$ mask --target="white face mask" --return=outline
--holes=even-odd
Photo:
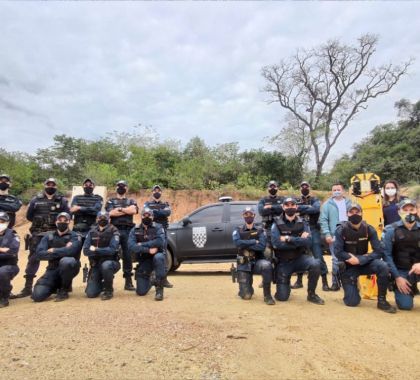
[[[390,189],[385,189],[385,194],[389,196],[395,196],[397,192],[398,191],[394,188],[388,188]]]
[[[4,230],[7,229],[8,224],[6,223],[0,223],[0,232],[6,231]]]

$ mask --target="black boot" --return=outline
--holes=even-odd
[[[337,276],[333,274],[332,277],[332,284],[330,288],[330,291],[339,291],[340,289],[339,281],[338,280]]]
[[[113,298],[113,291],[111,290],[104,290],[101,296],[101,300],[109,300]]]
[[[275,302],[271,295],[271,283],[267,283],[269,284],[263,284],[263,286],[264,302],[268,305],[274,305],[275,303]]]
[[[30,296],[32,293],[32,288],[33,284],[34,276],[30,276],[26,275],[24,277],[26,278],[24,287],[20,293],[16,295],[12,295],[11,294],[10,299],[22,298]]]
[[[130,291],[134,291],[135,289],[135,287],[133,285],[131,276],[126,276],[125,279],[125,284],[124,289]]]
[[[413,296],[416,296],[420,294],[420,292],[418,288],[418,286],[416,280],[412,285],[411,289],[412,289]]]
[[[330,291],[330,289],[328,284],[327,275],[325,274],[326,275],[322,275],[322,290],[325,291]]]
[[[315,292],[316,291],[308,291],[307,301],[311,302],[312,303],[320,305],[324,305],[325,304],[324,300],[319,297]]]
[[[55,302],[60,302],[65,300],[69,298],[68,291],[68,290],[62,288],[58,290],[55,298]]]
[[[9,302],[8,298],[0,298],[0,308],[3,308],[9,306]]]
[[[155,299],[157,301],[162,301],[164,298],[163,294],[164,290],[164,287],[162,285],[162,281],[161,283],[156,285],[155,290],[156,288]]]
[[[168,280],[166,276],[165,276],[162,281],[162,286],[166,288],[173,288],[173,284],[171,284]]]
[[[297,275],[297,279],[295,283],[292,286],[291,284],[291,289],[296,289],[303,288],[303,284],[302,281],[303,277],[303,273],[298,273]]]
[[[382,296],[378,295],[378,299],[377,308],[387,313],[396,313],[397,309],[393,306],[387,301],[385,296]]]

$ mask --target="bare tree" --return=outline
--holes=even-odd
[[[298,50],[292,57],[282,60],[279,64],[262,67],[262,75],[266,81],[265,91],[270,95],[269,103],[278,102],[296,121],[299,128],[303,127],[308,133],[316,164],[316,178],[320,176],[327,157],[341,134],[351,121],[361,110],[366,109],[368,100],[375,98],[390,91],[405,73],[413,60],[397,65],[390,63],[379,66],[373,66],[370,61],[376,50],[378,39],[376,35],[367,34],[361,36],[355,46],[346,45],[338,40],[331,40],[321,46],[307,50],[303,49]]]

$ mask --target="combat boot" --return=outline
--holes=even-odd
[[[291,289],[296,289],[303,288],[303,284],[302,281],[303,277],[303,273],[298,273],[297,275],[297,279],[295,283],[292,286],[291,284]]]
[[[106,290],[102,293],[101,298],[101,300],[109,300],[113,298],[113,291],[111,290]]]
[[[69,298],[68,291],[65,289],[62,288],[58,290],[55,298],[55,302],[60,302],[65,300]]]
[[[32,288],[33,284],[34,276],[30,276],[26,275],[24,277],[26,278],[24,287],[20,293],[16,295],[11,295],[10,298],[13,299],[28,297],[28,296],[32,295]]]
[[[124,289],[130,291],[134,291],[135,289],[135,287],[133,285],[131,276],[127,276],[126,278],[125,276],[125,284]]]
[[[165,276],[162,281],[163,281],[162,283],[163,287],[168,288],[173,288],[173,284],[169,282],[166,276]]]
[[[377,308],[387,313],[396,313],[396,308],[389,303],[384,296],[378,296]]]
[[[274,305],[275,303],[275,302],[271,294],[271,283],[267,283],[269,284],[263,284],[263,286],[264,302],[268,305]]]
[[[324,300],[319,297],[315,292],[316,291],[308,291],[307,301],[311,302],[312,303],[320,305],[324,305],[325,304]]]
[[[340,287],[338,279],[336,275],[332,275],[332,284],[330,288],[330,291],[339,291],[340,289]]]
[[[155,301],[162,301],[164,298],[164,289],[162,285],[163,284],[157,284],[156,286]]]
[[[0,298],[0,308],[3,308],[9,306],[9,300],[6,298]]]
[[[325,291],[330,291],[330,288],[328,284],[327,275],[325,274],[326,275],[322,275],[322,290]]]

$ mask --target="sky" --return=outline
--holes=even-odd
[[[396,120],[395,102],[400,99],[419,100],[420,58],[420,2],[37,2],[0,2],[0,121],[1,147],[9,151],[33,152],[52,144],[54,135],[64,134],[93,140],[113,131],[132,131],[132,127],[139,124],[153,126],[162,139],[174,139],[186,144],[193,136],[200,136],[210,145],[237,141],[241,149],[270,148],[264,138],[278,134],[284,122],[285,111],[277,104],[268,104],[260,69],[265,65],[274,64],[291,55],[299,48],[311,48],[336,37],[351,45],[364,33],[378,34],[380,38],[374,63],[398,63],[417,57],[408,73],[391,92],[370,102],[367,110],[360,113],[344,133],[333,150],[329,162],[352,149],[352,145],[365,137],[374,126]]]

